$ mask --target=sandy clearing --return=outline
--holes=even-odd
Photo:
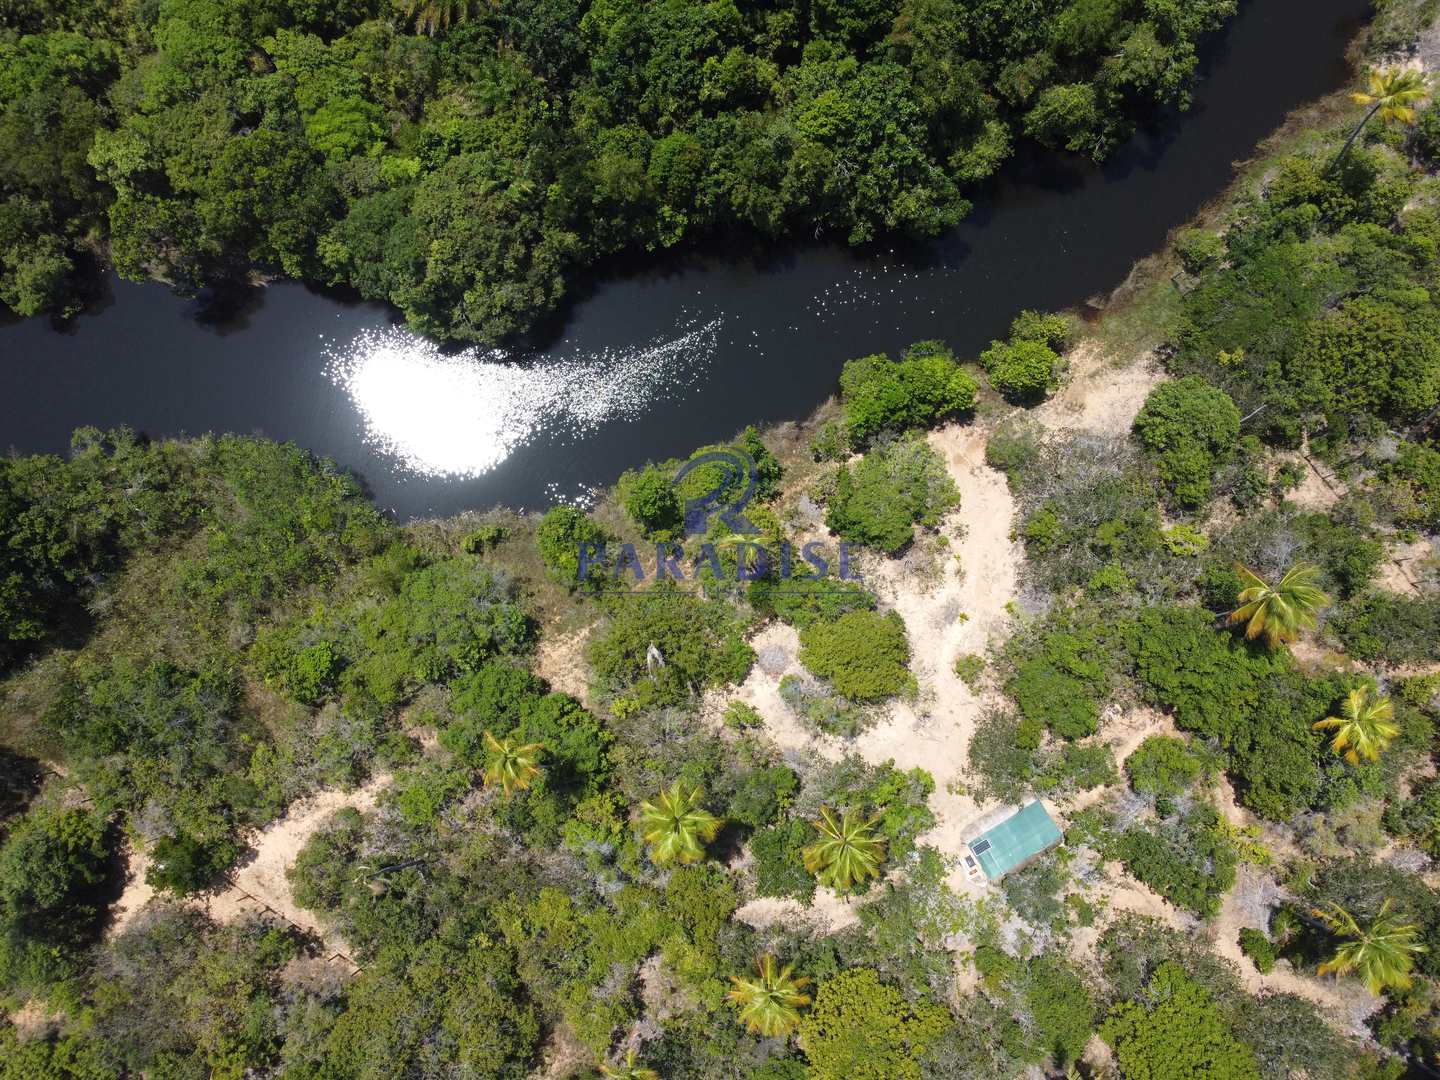
[[[233,873],[229,887],[209,897],[192,899],[191,904],[221,923],[229,922],[246,913],[270,911],[323,940],[330,952],[346,953],[344,943],[328,934],[317,916],[295,903],[286,873],[307,841],[337,811],[346,807],[366,811],[374,808],[379,792],[390,783],[390,776],[382,774],[355,791],[324,790],[293,805],[285,816],[249,837],[251,857]],[[120,933],[155,894],[144,878],[150,862],[147,853],[127,848],[127,885],[112,911],[114,919],[109,933]]]
[[[1146,356],[1122,365],[1094,339],[1078,342],[1068,355],[1069,378],[1054,395],[1032,411],[1031,415],[1051,431],[1087,430],[1112,434],[1127,432],[1151,390],[1166,378],[1163,371]]]
[[[543,636],[536,650],[534,669],[535,674],[546,681],[553,689],[570,695],[588,705],[589,688],[584,657],[584,648],[591,629],[586,627],[572,634],[555,637]]]
[[[842,899],[829,889],[819,886],[809,907],[792,898],[757,897],[740,906],[735,913],[735,918],[757,930],[766,930],[777,925],[794,926],[809,926],[826,934],[834,933],[858,922],[857,902],[863,902],[865,898]]]
[[[1423,537],[1409,543],[1397,543],[1391,547],[1388,560],[1383,564],[1375,584],[1386,590],[1404,595],[1416,596],[1422,593],[1420,583],[1427,573],[1422,565],[1434,558],[1436,553],[1434,546],[1429,539]]]

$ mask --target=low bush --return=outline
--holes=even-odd
[[[1233,456],[1240,425],[1240,413],[1228,394],[1195,375],[1162,384],[1152,390],[1134,422],[1134,431],[1179,505],[1194,509],[1209,500],[1214,472]]]
[[[587,564],[586,581],[582,583],[579,572],[579,553],[582,544],[602,545],[614,539],[585,513],[577,507],[562,505],[551,508],[542,517],[536,530],[536,541],[543,562],[555,579],[573,589],[585,584],[597,586],[606,580],[606,569],[597,556],[594,564]]]
[[[1247,927],[1239,931],[1239,944],[1242,951],[1251,961],[1260,974],[1268,974],[1273,970],[1277,959],[1277,951],[1275,946],[1263,931]]]
[[[1137,826],[1126,831],[1116,843],[1116,855],[1131,874],[1172,903],[1202,918],[1209,918],[1218,913],[1221,899],[1234,884],[1238,859],[1214,809],[1202,804],[1180,819],[1156,824],[1153,828]]]
[[[848,613],[833,621],[816,622],[801,631],[799,660],[810,672],[826,680],[846,699],[861,703],[876,702],[895,695],[915,691],[915,680],[908,668],[910,648],[903,620],[894,611],[883,616],[867,609]]]
[[[1380,661],[1393,665],[1424,663],[1440,660],[1440,597],[1410,597],[1378,592],[1362,596],[1342,606],[1329,622],[1327,628],[1339,640],[1350,655],[1364,661]]]
[[[1048,345],[1039,341],[1020,340],[1013,342],[992,342],[991,347],[981,354],[981,362],[995,389],[1009,401],[1026,405],[1036,404],[1058,385],[1059,355]]]
[[[1175,796],[1187,790],[1205,773],[1205,762],[1201,755],[1195,752],[1185,740],[1167,736],[1153,735],[1146,738],[1125,761],[1125,769],[1132,788],[1138,792],[1163,796]]]
[[[850,444],[861,449],[883,432],[899,433],[916,428],[924,428],[971,410],[975,404],[978,387],[974,379],[956,363],[952,353],[940,342],[926,341],[910,346],[897,364],[882,353],[847,362],[840,378],[841,397]]]
[[[852,469],[842,465],[827,505],[826,525],[848,542],[874,547],[893,555],[913,541],[914,525],[937,526],[944,515],[959,504],[959,494],[942,461],[922,438],[907,438],[872,450]]]

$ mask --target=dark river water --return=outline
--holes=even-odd
[[[1101,169],[1048,158],[1012,168],[964,225],[920,251],[857,253],[819,244],[758,260],[746,255],[677,257],[612,278],[578,300],[543,351],[443,353],[399,327],[391,308],[352,302],[290,283],[272,285],[223,315],[155,285],[114,281],[110,303],[58,330],[42,319],[0,325],[0,444],[23,452],[62,451],[74,427],[128,425],[155,436],[233,431],[295,441],[357,472],[380,504],[405,518],[504,504],[534,509],[611,482],[629,465],[676,456],[754,423],[801,417],[832,392],[844,360],[927,338],[943,338],[963,357],[975,357],[1021,308],[1062,309],[1109,289],[1230,180],[1233,168],[1291,109],[1344,83],[1343,47],[1369,12],[1368,0],[1249,0],[1229,29],[1208,48],[1191,110],[1162,133],[1139,136]]]

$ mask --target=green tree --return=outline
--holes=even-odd
[[[1318,974],[1356,974],[1372,994],[1379,994],[1388,989],[1404,990],[1412,984],[1411,973],[1416,957],[1429,950],[1419,941],[1419,926],[1391,913],[1392,901],[1388,896],[1373,919],[1363,926],[1343,907],[1333,902],[1322,908],[1313,909],[1314,916],[1323,921],[1333,934],[1342,939],[1332,958],[1319,965]]]
[[[876,835],[874,827],[877,818],[867,817],[852,808],[838,816],[828,807],[821,806],[818,818],[811,823],[821,837],[801,851],[804,867],[823,884],[839,892],[844,892],[870,878],[877,877],[886,852],[885,842]]]
[[[1046,342],[1030,340],[1019,340],[1011,342],[995,341],[981,356],[981,362],[990,378],[992,385],[1008,400],[1021,404],[1035,404],[1057,385],[1058,355]]]
[[[1099,1029],[1100,1036],[1114,1048],[1115,1059],[1125,1080],[1261,1080],[1254,1052],[1232,1034],[1210,994],[1187,974],[1180,964],[1169,959],[1154,969],[1141,1001],[1123,1002],[1114,1008]]]
[[[914,678],[907,666],[910,656],[910,648],[903,621],[897,613],[881,614],[864,609],[847,613],[832,621],[817,621],[801,631],[799,660],[811,672],[830,681],[836,691],[851,701],[876,702],[914,688]]]
[[[737,1010],[739,1019],[751,1033],[769,1038],[787,1036],[801,1021],[800,1009],[811,1002],[810,996],[802,991],[812,980],[793,974],[793,965],[780,966],[775,956],[765,953],[756,960],[757,975],[753,978],[731,976],[732,988],[726,996]]]
[[[662,540],[677,538],[682,524],[682,503],[672,484],[671,476],[653,464],[636,475],[629,474],[621,479],[620,486],[627,515],[649,538]]]
[[[1289,568],[1273,588],[1251,570],[1238,564],[1236,568],[1245,586],[1237,597],[1239,607],[1228,615],[1231,624],[1245,624],[1245,635],[1248,640],[1263,637],[1268,647],[1275,649],[1282,643],[1296,640],[1301,631],[1314,628],[1321,610],[1330,603],[1330,597],[1315,584],[1320,572],[1317,566],[1306,564],[1297,564]]]
[[[1154,459],[1160,473],[1182,506],[1196,509],[1209,498],[1214,470],[1232,456],[1240,428],[1240,413],[1228,394],[1197,376],[1187,376],[1178,380],[1163,383],[1151,392],[1135,420],[1134,429],[1141,444]]]
[[[813,1007],[799,1025],[799,1042],[809,1062],[811,1080],[921,1080],[921,1059],[953,1022],[947,1010],[925,999],[910,1000],[896,988],[881,982],[877,972],[869,968],[849,968],[824,981],[818,989]]]
[[[437,30],[444,30],[468,20],[476,0],[402,0],[405,19],[413,20],[416,31],[433,36]]]
[[[650,846],[650,859],[658,865],[676,862],[684,864],[697,862],[705,856],[704,845],[713,840],[721,828],[721,820],[703,808],[703,790],[697,786],[678,780],[652,800],[641,803],[639,816],[642,838]]]
[[[1381,69],[1371,69],[1367,76],[1367,90],[1350,94],[1354,104],[1371,106],[1346,140],[1335,160],[1337,164],[1345,158],[1357,138],[1372,119],[1378,114],[1384,123],[1398,122],[1407,125],[1415,122],[1415,106],[1427,93],[1426,77],[1422,71],[1406,68],[1390,67]]]
[[[1394,721],[1394,706],[1390,699],[1373,693],[1369,687],[1359,687],[1348,692],[1341,706],[1340,715],[1327,717],[1312,724],[1313,730],[1328,730],[1334,732],[1330,745],[1332,750],[1354,766],[1364,761],[1376,761],[1400,733],[1400,728]]]
[[[484,772],[484,782],[488,785],[499,785],[507,797],[516,790],[526,789],[541,771],[538,763],[544,748],[540,742],[521,744],[512,739],[497,739],[488,729],[484,734],[484,742],[489,756]]]

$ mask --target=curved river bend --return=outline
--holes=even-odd
[[[943,338],[963,357],[975,357],[1021,308],[1061,309],[1111,287],[1230,180],[1233,166],[1293,108],[1344,84],[1343,48],[1369,10],[1368,0],[1249,0],[1229,29],[1208,49],[1191,111],[1162,133],[1138,136],[1102,169],[1055,161],[1015,166],[966,223],[922,251],[877,256],[818,246],[783,253],[763,262],[714,256],[665,261],[602,285],[574,306],[551,346],[530,354],[477,350],[448,355],[401,329],[384,305],[350,303],[290,282],[258,290],[245,310],[220,318],[154,284],[114,282],[111,303],[60,331],[35,319],[0,326],[0,444],[24,452],[64,450],[73,427],[128,425],[156,436],[231,430],[295,441],[358,472],[380,504],[407,518],[503,504],[534,508],[612,481],[629,465],[683,454],[744,426],[802,416],[831,393],[844,360],[926,338]]]

